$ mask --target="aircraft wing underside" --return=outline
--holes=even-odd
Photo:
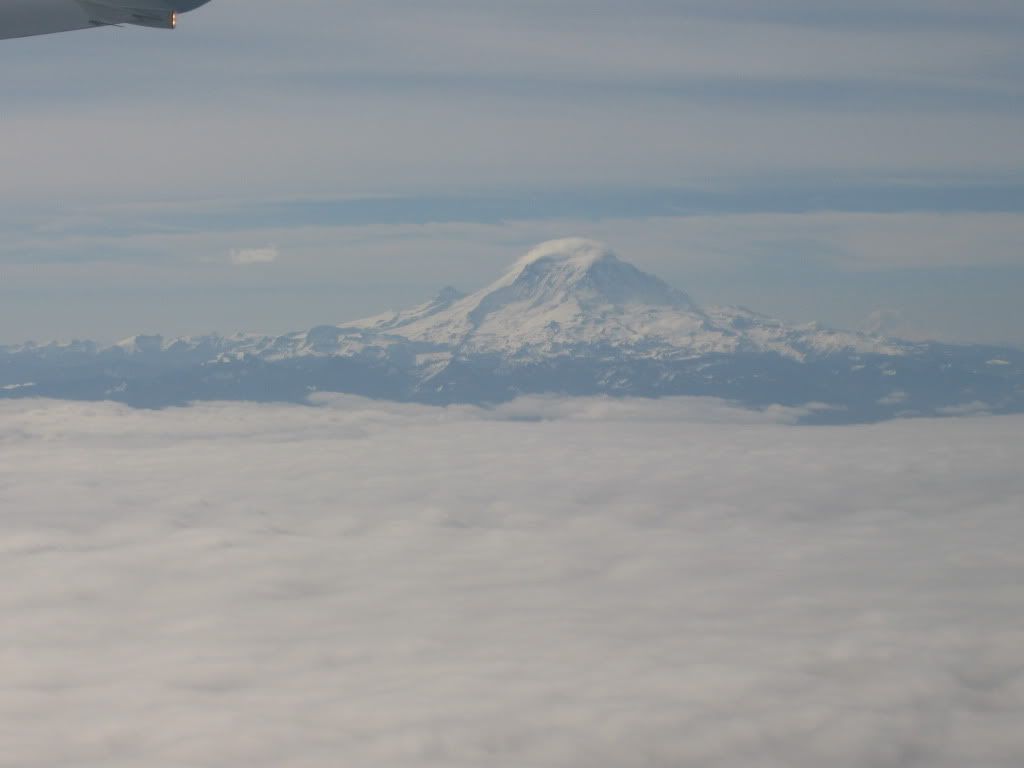
[[[179,12],[189,11],[203,4],[208,0],[0,0],[0,39],[23,37],[83,29],[94,27],[126,24],[174,30]]]

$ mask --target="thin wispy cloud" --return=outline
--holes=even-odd
[[[229,260],[232,265],[239,266],[249,266],[261,264],[268,264],[277,261],[279,257],[279,250],[275,247],[270,246],[261,248],[236,249],[231,251],[229,255]]]
[[[17,197],[41,195],[59,181],[70,199],[111,200],[222,194],[245,198],[317,192],[340,194],[464,189],[499,184],[655,184],[767,173],[1002,173],[1015,170],[1020,126],[1020,17],[1004,3],[979,3],[953,20],[943,8],[914,5],[917,24],[898,23],[908,11],[875,7],[873,24],[864,24],[861,3],[800,3],[772,16],[755,4],[711,14],[706,3],[558,4],[441,3],[426,10],[414,4],[275,3],[252,0],[241,31],[234,3],[212,4],[192,15],[173,36],[108,30],[63,38],[17,41],[6,48],[13,60],[35,65],[10,68],[5,168],[22,176]],[[92,142],[89,154],[65,149],[101,135],[112,120],[124,121],[118,143]],[[113,94],[102,86],[110,72],[130,64],[134,76]],[[57,161],[42,168],[27,163],[40,145]],[[73,89],[66,86],[69,66],[79,75]],[[153,145],[175,147],[172,153],[152,153]]]

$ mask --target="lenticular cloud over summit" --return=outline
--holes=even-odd
[[[4,764],[250,768],[363,766],[500,767],[755,766],[770,768],[1016,768],[1024,762],[1024,601],[1022,419],[1015,416],[891,422],[867,427],[793,427],[800,414],[779,408],[754,414],[718,401],[527,398],[489,409],[398,404],[320,395],[317,407],[216,403],[151,412],[118,405],[24,400],[0,403],[0,546],[2,550],[0,730]]]
[[[566,238],[546,242],[528,251],[504,277],[485,291],[491,293],[500,288],[519,285],[521,298],[537,303],[544,298],[556,304],[574,299],[599,306],[665,306],[693,310],[697,307],[686,294],[622,261],[607,244],[583,238]]]
[[[600,261],[606,261],[617,257],[608,245],[594,240],[580,237],[570,237],[548,241],[533,248],[520,258],[516,265],[518,269],[543,260],[551,260],[565,262],[584,269]]]

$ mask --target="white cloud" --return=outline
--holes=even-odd
[[[275,246],[260,248],[238,249],[230,251],[229,257],[231,264],[238,266],[249,266],[259,264],[265,264],[275,262],[279,257],[279,251]]]
[[[991,405],[982,401],[974,401],[972,402],[956,406],[951,406],[938,409],[938,412],[944,415],[951,416],[985,415],[991,413]]]
[[[480,766],[684,766],[1010,768],[1024,761],[1024,633],[1018,620],[1024,605],[1022,418],[928,420],[851,428],[798,428],[772,422],[789,414],[749,416],[718,403],[530,400],[492,410],[443,409],[331,398],[320,408],[212,404],[152,413],[103,404],[0,402],[0,660],[0,741],[10,765],[204,766]]]
[[[907,402],[909,398],[908,394],[902,390],[893,390],[887,395],[879,399],[877,402],[883,405],[898,405]],[[955,413],[951,413],[948,415],[956,415]]]

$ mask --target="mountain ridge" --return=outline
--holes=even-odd
[[[468,295],[448,286],[428,301],[406,310],[276,336],[244,334],[183,337],[135,336],[104,348],[91,342],[0,347],[0,397],[55,397],[115,400],[152,408],[204,399],[306,400],[313,391],[333,391],[432,403],[495,403],[529,393],[629,396],[703,395],[721,397],[753,406],[823,403],[808,421],[870,421],[897,416],[936,415],[976,402],[993,412],[1024,411],[1024,353],[1007,348],[903,341],[874,334],[788,324],[741,307],[701,307],[684,292],[618,258],[607,246],[580,237],[544,243],[528,252],[496,281]]]

